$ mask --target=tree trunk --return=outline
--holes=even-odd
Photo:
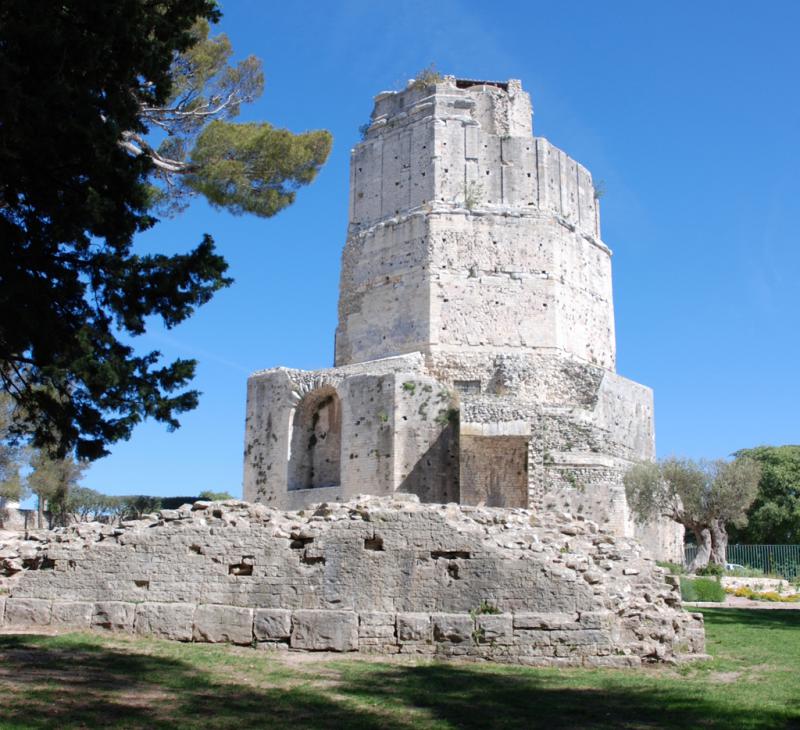
[[[697,527],[692,529],[696,539],[697,547],[697,551],[694,559],[687,569],[689,573],[693,573],[697,570],[708,565],[711,554],[712,541],[711,532],[708,527]]]
[[[710,525],[711,537],[711,563],[723,566],[726,564],[726,556],[728,541],[728,536],[726,528],[724,524],[721,520],[713,520]]]
[[[37,495],[37,528],[42,530],[44,523],[44,501],[42,495]]]

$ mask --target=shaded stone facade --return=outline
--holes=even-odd
[[[543,138],[532,136],[531,100],[518,82],[477,82],[446,77],[433,85],[410,84],[404,91],[378,94],[366,138],[352,151],[348,237],[343,254],[334,368],[311,372],[281,368],[255,373],[248,381],[244,498],[282,508],[297,508],[325,500],[345,500],[366,491],[376,494],[413,493],[424,501],[565,510],[585,515],[625,536],[637,535],[658,557],[679,559],[683,530],[672,523],[636,526],[628,512],[621,476],[632,461],[654,458],[653,392],[616,374],[610,251],[601,239],[597,196],[589,171]]]

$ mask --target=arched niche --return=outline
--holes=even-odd
[[[292,416],[290,449],[288,471],[288,489],[292,490],[334,486],[341,484],[341,402],[333,386],[323,386],[305,395],[295,408]]]

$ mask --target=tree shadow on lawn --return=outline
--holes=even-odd
[[[800,629],[800,610],[775,609],[713,608],[703,608],[702,612],[708,622],[720,625],[736,625],[746,628],[791,629]]]
[[[14,728],[145,728],[157,730],[175,730],[179,728],[306,728],[357,728],[365,730],[378,730],[387,726],[379,716],[356,716],[352,709],[327,697],[325,692],[305,685],[263,689],[234,682],[218,681],[208,672],[180,659],[141,653],[133,645],[128,649],[118,649],[78,640],[63,646],[49,644],[50,637],[5,635],[0,638],[0,725],[3,730]],[[398,723],[398,729],[412,726]]]
[[[566,676],[556,670],[520,670],[519,674],[502,671],[490,671],[455,665],[434,664],[423,666],[381,666],[379,672],[369,675],[359,671],[360,679],[350,682],[342,691],[396,702],[399,697],[406,706],[426,708],[431,716],[455,728],[495,728],[545,728],[552,730],[583,728],[701,728],[800,729],[800,712],[788,708],[784,714],[755,706],[748,712],[735,703],[709,697],[705,687],[675,678],[666,679],[653,673],[637,676],[638,670],[606,673],[601,678],[591,670],[574,670]],[[731,700],[736,698],[735,689],[731,689]],[[569,687],[570,683],[583,686]]]
[[[571,672],[523,670],[438,663],[418,665],[361,662],[309,663],[287,673],[281,662],[266,662],[263,676],[252,670],[247,676],[254,684],[220,680],[220,674],[237,670],[224,664],[224,655],[197,655],[197,662],[145,653],[135,646],[114,648],[73,637],[62,643],[37,636],[0,636],[0,728],[147,728],[171,730],[182,728],[293,728],[328,728],[405,730],[428,726],[460,728],[545,728],[559,730],[570,728],[799,728],[796,711],[746,710],[732,702],[709,696],[701,684],[630,672]],[[221,657],[215,668],[217,676],[197,665]]]

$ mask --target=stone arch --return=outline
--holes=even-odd
[[[288,471],[288,489],[292,490],[335,486],[341,484],[341,402],[335,388],[329,385],[325,385],[305,394],[297,404],[292,414]]]

